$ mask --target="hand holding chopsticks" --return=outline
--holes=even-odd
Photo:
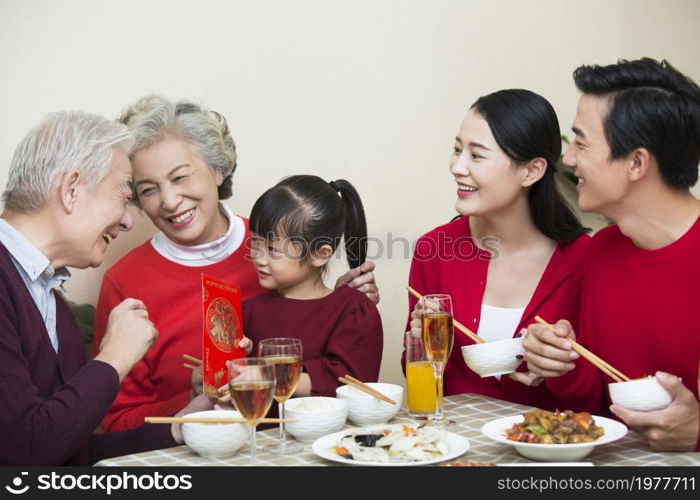
[[[347,374],[346,373],[345,377],[338,377],[339,381],[357,389],[373,396],[381,400],[391,404],[396,404],[396,402],[387,396],[378,391],[355,378]]]
[[[458,330],[467,335],[470,339],[476,343],[484,343],[485,341],[466,327],[453,318],[453,326]],[[422,299],[422,295],[415,290],[411,287],[407,285],[407,289],[409,293],[419,300]]]
[[[565,339],[570,343],[575,351],[602,371],[616,382],[629,381],[630,379],[621,372],[575,341],[571,338]],[[535,318],[536,322],[548,328],[553,331],[555,326],[548,323],[537,315]]]

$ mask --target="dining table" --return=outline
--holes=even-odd
[[[533,408],[485,396],[472,394],[461,394],[444,397],[444,416],[454,423],[447,428],[448,432],[466,437],[469,441],[469,449],[463,456],[451,458],[450,462],[465,461],[482,464],[536,465],[536,463],[519,455],[511,445],[497,442],[482,434],[481,428],[485,423],[503,417],[523,414]],[[652,452],[643,437],[630,430],[625,436],[616,441],[595,447],[582,461],[589,465],[602,466],[700,466],[700,452]],[[244,445],[235,455],[225,458],[207,458],[199,456],[186,446],[182,446],[104,459],[94,465],[126,467],[138,466],[171,467],[194,466],[245,466],[250,464],[248,445]],[[259,449],[256,466],[340,466],[344,464],[324,459],[314,453],[309,442],[301,452],[291,455],[278,455]],[[275,444],[279,435],[277,427],[257,432],[258,447]],[[404,407],[390,423],[410,423]]]

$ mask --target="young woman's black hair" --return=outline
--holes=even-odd
[[[530,91],[521,89],[507,89],[483,96],[474,103],[471,108],[482,116],[488,124],[493,135],[500,148],[515,162],[521,164],[539,157],[544,158],[547,162],[547,168],[542,178],[530,187],[528,194],[529,210],[535,226],[545,235],[555,241],[571,241],[590,230],[582,226],[575,213],[563,197],[556,184],[555,176],[556,164],[561,154],[561,136],[557,116],[551,104],[544,98]]]
[[[286,237],[302,246],[302,254],[306,257],[327,243],[335,251],[344,235],[347,258],[350,268],[355,268],[365,262],[367,251],[367,228],[363,206],[359,195],[353,186],[346,180],[337,180],[329,183],[319,177],[310,175],[295,175],[284,179],[276,185],[268,190],[257,200],[252,209],[250,219],[250,231],[265,238]]]

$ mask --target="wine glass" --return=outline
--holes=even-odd
[[[433,420],[436,425],[441,426],[447,425],[443,410],[443,375],[445,366],[452,350],[454,338],[451,295],[443,294],[432,294],[421,297],[421,321],[422,325],[421,332],[427,358],[431,363],[436,382],[436,406]]]
[[[275,390],[275,381],[274,366],[268,363],[264,358],[240,358],[230,361],[229,366],[229,386],[232,402],[251,428],[250,446],[251,450],[250,464],[254,465],[256,461],[256,427],[261,419],[265,417],[270,408]]]
[[[301,370],[302,360],[302,344],[300,339],[279,337],[266,339],[260,342],[258,348],[258,355],[274,367],[276,383],[274,398],[279,406],[279,415],[281,419],[285,419],[285,402],[295,392]],[[280,434],[278,444],[267,449],[273,453],[285,455],[299,452],[304,448],[300,443],[286,440],[286,433],[284,423],[280,422]]]

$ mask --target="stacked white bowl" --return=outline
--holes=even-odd
[[[285,404],[285,417],[296,421],[285,424],[286,430],[300,442],[312,442],[321,436],[341,430],[345,424],[348,412],[348,406],[345,401],[328,397],[301,397],[289,399]]]
[[[336,397],[347,402],[348,408],[348,419],[356,425],[368,425],[385,423],[392,419],[398,412],[401,407],[404,391],[403,387],[398,385],[385,383],[367,383],[367,385],[380,392],[396,402],[391,404],[359,390],[347,385],[342,385],[336,389]]]

